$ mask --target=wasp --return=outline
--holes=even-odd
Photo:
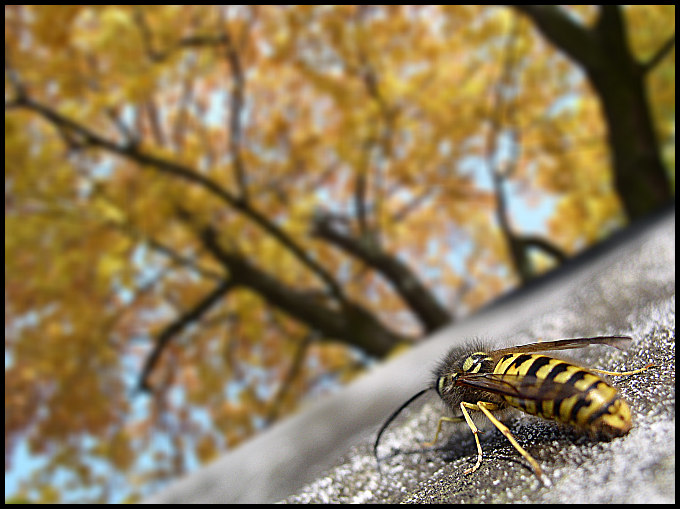
[[[535,475],[546,485],[550,484],[537,461],[519,444],[510,431],[494,414],[511,407],[548,420],[554,420],[587,433],[594,437],[607,440],[627,434],[632,427],[631,410],[616,389],[598,375],[627,376],[643,372],[655,365],[651,364],[633,371],[615,372],[583,367],[539,353],[550,351],[582,348],[591,345],[606,345],[621,349],[627,348],[633,340],[627,336],[600,336],[533,343],[504,349],[490,350],[480,343],[452,348],[435,369],[433,381],[430,386],[413,395],[392,414],[379,430],[374,446],[374,454],[379,465],[377,450],[382,434],[399,413],[428,391],[434,390],[456,416],[440,418],[433,441],[422,444],[427,447],[435,444],[444,422],[466,422],[474,436],[478,452],[476,464],[463,472],[467,474],[475,472],[482,463],[482,450],[478,436],[480,432],[470,415],[480,413],[490,420],[530,465]]]

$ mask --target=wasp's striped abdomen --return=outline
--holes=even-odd
[[[588,431],[601,437],[610,438],[625,435],[631,428],[631,414],[628,406],[615,389],[598,376],[581,367],[540,354],[527,354],[509,353],[502,356],[495,366],[493,373],[502,376],[523,376],[522,395],[527,397],[502,396],[507,404],[530,414],[568,424]]]

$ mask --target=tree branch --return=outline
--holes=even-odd
[[[9,52],[9,48],[7,44],[5,46],[5,61],[4,66],[7,79],[14,89],[14,91],[16,98],[14,102],[21,100],[27,96],[25,88],[21,80],[18,72],[12,67]],[[8,104],[6,101],[6,105]]]
[[[380,127],[378,136],[370,135],[363,147],[365,151],[364,168],[359,168],[355,186],[355,207],[359,229],[362,238],[377,245],[381,243],[381,227],[380,223],[384,198],[382,173],[379,162],[371,176],[369,172],[374,145],[380,147],[379,160],[387,161],[392,157],[392,151],[394,126],[397,114],[397,109],[390,106],[380,88],[379,76],[369,59],[363,44],[359,39],[357,47],[358,67],[357,74],[364,84],[368,97],[377,104],[382,123]],[[357,27],[364,31],[371,30],[363,25],[369,10],[367,6],[359,6],[356,12]],[[369,207],[369,182],[372,198],[372,203]],[[369,211],[372,212],[373,222],[369,216]]]
[[[327,305],[327,300],[284,284],[236,253],[226,251],[221,247],[217,238],[217,232],[210,226],[203,228],[201,235],[202,241],[211,253],[227,268],[234,283],[248,288],[258,294],[269,303],[302,323],[329,338],[334,338],[359,348],[371,355],[381,358],[388,354],[398,344],[412,341],[413,339],[388,329],[371,313],[359,305],[347,299],[342,300],[339,307]]]
[[[517,238],[522,244],[525,249],[533,247],[537,248],[553,257],[560,264],[564,263],[567,259],[567,255],[559,248],[545,239],[534,236],[521,236]]]
[[[149,98],[142,103],[142,111],[146,113],[146,114],[154,141],[160,148],[166,145],[166,137],[160,122],[158,109],[153,99]]]
[[[266,417],[267,426],[272,423],[278,418],[282,403],[297,376],[301,370],[308,348],[314,339],[315,333],[310,331],[301,340],[294,355],[291,365],[286,376],[275,395],[272,399],[272,403]]]
[[[61,130],[78,136],[80,149],[89,146],[103,149],[140,164],[142,168],[150,167],[162,173],[174,176],[198,185],[217,197],[254,222],[286,248],[304,265],[320,278],[325,284],[330,295],[339,301],[343,300],[343,291],[332,275],[316,261],[282,229],[250,204],[235,196],[213,180],[184,165],[142,152],[137,146],[125,146],[105,138],[86,127],[48,107],[27,97],[18,97],[5,105],[6,109],[22,108],[34,111]]]
[[[226,57],[231,73],[232,82],[230,98],[229,119],[228,127],[229,135],[229,148],[233,161],[236,180],[243,201],[248,201],[248,191],[245,166],[241,151],[243,134],[242,127],[242,112],[244,104],[245,86],[245,77],[239,55],[233,42],[226,24],[226,20],[222,19],[222,23],[224,27],[222,36],[225,42],[225,49]]]
[[[225,26],[221,34],[214,36],[190,36],[182,38],[173,46],[165,51],[159,51],[154,48],[152,33],[141,8],[137,8],[135,12],[135,21],[139,27],[148,57],[154,62],[160,62],[164,60],[174,51],[185,48],[200,47],[212,47],[223,46],[227,62],[230,69],[232,82],[228,114],[229,150],[233,159],[235,177],[240,193],[240,200],[248,201],[248,194],[246,170],[242,154],[242,142],[243,136],[242,119],[245,91],[245,76],[240,58],[221,12],[220,17],[222,22]],[[152,121],[153,133],[159,133],[159,127]]]
[[[224,275],[199,266],[193,260],[178,253],[176,251],[153,238],[146,238],[147,241],[150,247],[166,256],[178,265],[186,267],[207,278],[218,281],[224,279]]]
[[[593,52],[596,47],[594,32],[584,27],[563,12],[562,8],[557,6],[521,5],[515,5],[514,8],[528,16],[534,23],[545,37],[559,48],[564,51],[572,58],[588,68],[596,67],[600,58],[599,52]]]
[[[492,126],[487,139],[486,158],[491,175],[497,202],[496,215],[499,226],[506,240],[515,270],[524,284],[536,274],[528,257],[528,247],[535,247],[544,251],[555,258],[560,263],[566,259],[565,254],[546,240],[532,236],[521,236],[514,232],[511,225],[509,207],[505,193],[504,184],[516,171],[520,157],[520,134],[515,125],[515,104],[505,99],[508,90],[516,86],[513,82],[513,70],[518,66],[513,50],[520,26],[516,24],[509,36],[506,45],[506,53],[502,73],[496,87],[491,123]],[[506,111],[507,123],[506,129],[512,137],[511,147],[512,151],[508,166],[502,170],[494,160],[498,152],[497,139],[504,128],[504,111]]]
[[[642,64],[642,69],[643,73],[648,73],[658,65],[670,52],[673,48],[675,44],[675,34],[673,34],[657,51],[646,63]]]
[[[106,109],[106,113],[114,124],[125,141],[126,146],[131,146],[138,145],[140,141],[139,133],[135,132],[131,127],[127,126],[120,116],[116,108],[111,107],[111,108]]]
[[[176,153],[180,154],[184,146],[186,129],[189,118],[189,106],[193,99],[194,93],[193,86],[191,80],[188,79],[183,81],[182,88],[182,92],[179,103],[179,111],[175,122],[172,128],[172,142],[175,148]]]
[[[146,53],[149,60],[156,63],[163,62],[175,51],[187,48],[213,47],[225,44],[226,40],[224,35],[210,36],[212,35],[199,35],[183,37],[164,51],[160,51],[155,49],[153,41],[153,34],[147,22],[143,11],[140,6],[136,6],[134,17],[135,22],[139,28]]]
[[[504,187],[508,174],[515,171],[508,172],[502,171],[496,160],[498,152],[498,139],[504,128],[504,109],[508,109],[507,125],[512,126],[514,109],[508,107],[505,98],[507,90],[512,88],[513,72],[517,64],[515,60],[514,47],[518,35],[519,25],[516,21],[505,43],[505,53],[501,74],[495,86],[492,107],[489,117],[491,127],[487,135],[485,159],[492,181],[496,201],[495,216],[507,246],[512,264],[522,283],[526,283],[531,277],[532,273],[526,251],[518,240],[511,226],[509,208]],[[513,150],[513,159],[510,164],[511,168],[515,166],[518,158],[517,150]],[[513,137],[517,137],[516,129],[511,128]]]
[[[430,290],[423,284],[412,270],[395,256],[383,252],[375,246],[369,246],[363,242],[343,233],[333,225],[334,221],[331,216],[318,216],[315,220],[314,228],[312,234],[316,237],[324,240],[341,249],[374,269],[387,279],[417,317],[426,331],[431,332],[451,322],[452,316],[449,311],[440,304]]]
[[[367,238],[372,235],[372,233],[368,223],[367,202],[367,193],[368,189],[367,176],[367,172],[370,165],[367,163],[364,168],[359,168],[355,180],[353,197],[354,199],[354,207],[360,233],[362,237]],[[370,150],[366,157],[367,162],[370,158]]]
[[[620,5],[601,5],[599,20],[590,28],[582,27],[560,8],[553,6],[515,6],[517,10],[528,15],[546,38],[569,56],[584,69],[601,103],[608,130],[608,142],[611,149],[614,174],[614,184],[629,219],[645,216],[673,197],[672,186],[662,156],[652,113],[649,104],[649,92],[644,73],[653,67],[670,47],[673,39],[666,42],[652,59],[651,63],[641,64],[631,52],[626,31],[627,27]]]
[[[406,219],[406,217],[412,213],[434,195],[434,194],[439,192],[439,189],[435,187],[430,187],[424,189],[409,202],[405,204],[397,211],[392,216],[392,220],[395,224]]]
[[[217,285],[215,289],[207,295],[192,308],[183,314],[169,325],[160,333],[152,350],[146,360],[139,379],[138,386],[138,390],[144,392],[151,392],[152,388],[149,381],[151,373],[159,361],[163,351],[172,339],[189,325],[202,317],[207,311],[233,288],[235,287],[234,281],[230,279],[224,281]]]

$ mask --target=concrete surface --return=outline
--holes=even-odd
[[[444,330],[399,357],[381,365],[332,396],[321,399],[199,471],[181,479],[146,501],[153,503],[191,502],[196,503],[262,502],[316,503],[459,502],[585,503],[675,503],[675,214],[674,207],[638,224],[543,279],[507,297],[477,315]],[[607,442],[594,441],[557,424],[516,412],[505,420],[518,442],[538,460],[553,486],[543,486],[534,476],[526,462],[496,429],[487,425],[481,438],[484,460],[478,471],[467,476],[462,473],[477,460],[473,435],[464,423],[446,426],[436,447],[425,448],[420,443],[431,439],[444,409],[436,394],[417,402],[391,425],[380,443],[382,475],[377,472],[371,449],[377,430],[385,418],[412,394],[425,387],[438,360],[452,346],[474,336],[493,339],[499,347],[550,339],[620,334],[636,338],[626,353],[602,345],[574,351],[569,357],[583,365],[612,370],[633,369],[654,361],[656,368],[632,377],[610,379],[631,406],[635,426],[627,436]]]

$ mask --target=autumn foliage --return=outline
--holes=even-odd
[[[302,401],[355,376],[372,359],[381,358],[472,311],[672,198],[674,186],[674,6],[536,8],[474,7],[414,7],[17,6],[5,8],[5,466],[12,471],[18,447],[44,460],[24,478],[18,494],[31,500],[131,500],[224,451],[291,411]],[[519,209],[544,216],[543,227],[525,231]]]

